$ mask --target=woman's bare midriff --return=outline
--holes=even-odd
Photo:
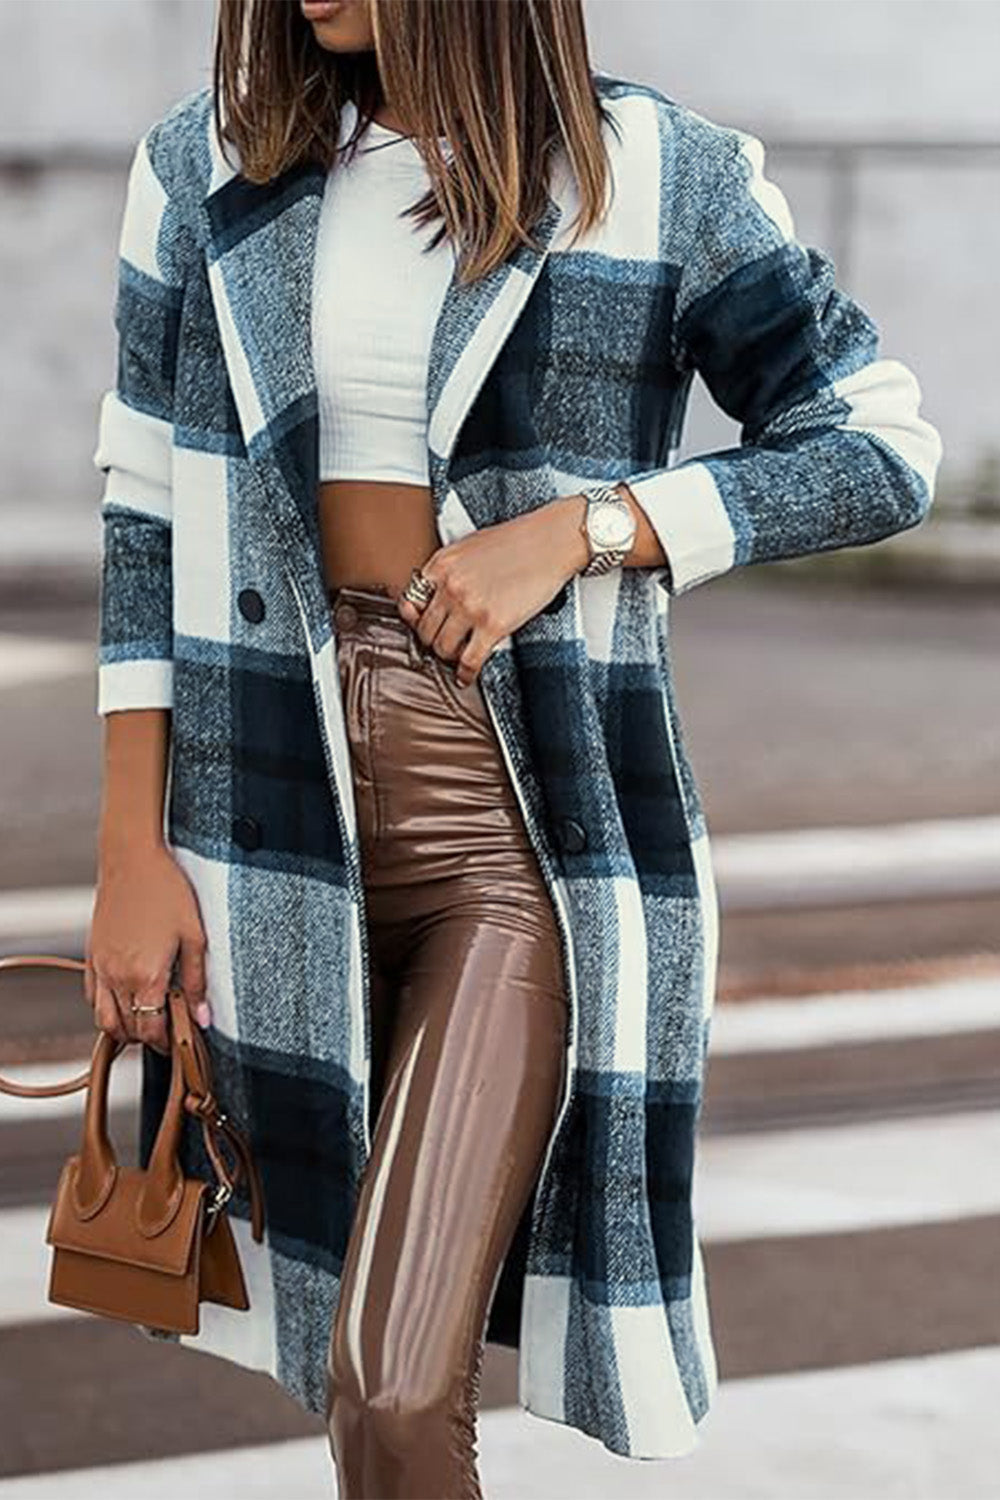
[[[351,479],[324,480],[318,487],[318,506],[325,581],[329,589],[349,585],[386,591],[394,598],[408,583],[412,569],[422,564],[441,545],[434,520],[431,486],[400,482]]]

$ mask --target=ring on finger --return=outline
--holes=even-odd
[[[408,582],[402,593],[402,597],[420,609],[426,606],[434,594],[436,586],[433,581],[427,578],[419,568],[413,568]]]

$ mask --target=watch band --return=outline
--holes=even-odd
[[[626,554],[623,550],[606,549],[594,553],[590,560],[580,572],[582,576],[594,576],[606,573],[622,563]]]

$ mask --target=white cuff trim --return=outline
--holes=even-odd
[[[100,405],[97,446],[92,456],[92,463],[99,471],[117,470],[126,476],[134,475],[146,493],[155,492],[159,495],[156,513],[169,520],[172,460],[173,423],[136,410],[123,402],[114,390],[104,392]]]
[[[896,453],[923,480],[929,496],[933,494],[938,469],[942,456],[942,440],[937,430],[919,414],[921,391],[917,380],[911,371],[897,360],[881,359],[834,383],[832,393],[850,405],[850,417],[838,425],[838,430],[863,432],[880,439]]]
[[[98,667],[97,713],[101,715],[120,709],[153,708],[173,708],[173,660],[159,658],[127,661],[105,664]]]
[[[671,470],[660,470],[641,478],[624,480],[643,509],[664,550],[670,570],[671,594],[677,594],[700,582],[729,570],[734,565],[735,539],[732,526],[711,472],[703,463],[688,463]]]

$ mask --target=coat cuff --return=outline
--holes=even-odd
[[[101,663],[98,668],[97,714],[102,715],[118,710],[153,708],[173,709],[173,661],[160,658],[150,658]]]
[[[671,594],[680,594],[695,585],[730,570],[735,562],[735,534],[713,476],[705,464],[691,461],[670,469],[649,470],[623,480],[646,515],[661,544],[668,564],[658,572],[659,579]]]

